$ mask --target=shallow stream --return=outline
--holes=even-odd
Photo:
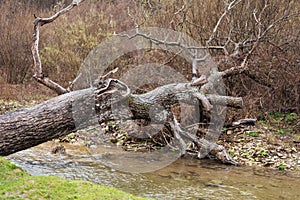
[[[265,200],[272,199],[300,199],[300,178],[299,173],[284,172],[259,168],[226,166],[210,160],[178,159],[170,164],[160,169],[151,172],[143,173],[130,173],[119,170],[106,162],[116,159],[125,165],[136,164],[126,157],[119,151],[109,152],[105,149],[91,152],[88,148],[78,145],[64,144],[66,151],[66,155],[55,154],[49,153],[53,146],[53,142],[48,142],[36,147],[13,154],[8,157],[11,161],[24,169],[33,175],[59,176],[69,179],[77,179],[91,181],[103,185],[112,186],[136,195],[150,197],[156,199],[261,199]],[[112,156],[109,160],[103,158]]]

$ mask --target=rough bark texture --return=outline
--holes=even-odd
[[[76,129],[72,114],[72,103],[75,99],[86,98],[93,98],[89,95],[88,90],[83,90],[62,95],[47,101],[34,107],[17,111],[0,116],[0,134],[1,138],[0,143],[0,155],[4,156],[39,144],[68,134]]]
[[[183,102],[194,105],[197,101],[201,102],[203,97],[199,97],[199,88],[193,86],[189,83],[183,83],[171,84],[163,86],[144,94],[130,94],[127,88],[120,81],[113,79],[108,79],[98,84],[97,87],[77,91],[64,94],[33,107],[10,113],[0,116],[0,155],[4,156],[39,144],[49,140],[63,136],[75,131],[97,123],[101,123],[109,120],[122,118],[125,119],[150,119],[148,111],[160,104],[164,109],[155,110],[155,115],[151,116],[151,120],[158,123],[163,122],[172,115],[171,106],[179,102]],[[224,148],[205,140],[200,139],[182,130],[176,120],[166,121],[173,126],[174,131],[181,137],[190,139],[199,146],[207,146],[208,151],[217,152],[224,152]],[[216,95],[211,95],[208,100],[224,105],[239,107],[242,103],[241,98],[225,97]],[[223,102],[229,98],[232,100]],[[182,143],[184,153],[184,148],[185,144]],[[216,152],[215,156],[219,155]]]

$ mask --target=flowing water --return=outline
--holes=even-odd
[[[258,168],[226,166],[209,160],[179,159],[167,166],[152,172],[142,173],[130,173],[118,170],[105,163],[107,160],[101,159],[110,154],[104,151],[98,151],[97,155],[93,155],[87,147],[76,145],[64,144],[66,151],[66,155],[55,154],[51,154],[50,150],[53,145],[51,141],[36,147],[13,154],[8,157],[11,161],[24,169],[33,175],[51,175],[63,177],[69,179],[77,179],[91,181],[103,185],[112,186],[131,193],[137,195],[159,199],[261,199],[265,200],[272,199],[300,199],[300,178],[299,173],[290,173]],[[117,159],[125,165],[132,163],[120,153]]]

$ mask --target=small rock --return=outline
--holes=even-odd
[[[283,154],[279,153],[276,154],[280,157],[283,157]]]
[[[222,185],[222,181],[220,180],[211,180],[210,182],[206,184],[206,186],[213,187],[220,187]]]
[[[271,182],[270,186],[271,185],[273,187],[279,187],[279,185],[277,183]]]
[[[221,185],[223,183],[222,180],[211,180],[210,183],[215,184]]]
[[[264,185],[258,184],[253,186],[256,188],[264,188]]]
[[[65,154],[66,151],[64,146],[62,145],[58,145],[54,147],[53,147],[51,151],[52,154],[57,154],[57,153],[61,154]]]
[[[70,142],[72,143],[74,143],[78,140],[74,139],[71,139]]]

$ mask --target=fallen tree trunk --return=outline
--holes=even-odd
[[[54,21],[61,15],[71,10],[84,0],[74,0],[70,5],[62,9],[52,16],[48,18],[35,17],[32,50],[35,71],[34,78],[39,82],[56,92],[59,96],[31,108],[20,110],[0,116],[0,155],[5,156],[21,150],[29,148],[49,140],[63,136],[80,129],[112,120],[121,119],[130,120],[141,119],[171,127],[175,137],[181,146],[181,154],[185,154],[187,147],[186,140],[191,141],[198,149],[198,157],[200,158],[209,153],[225,163],[237,164],[230,157],[224,148],[212,141],[197,136],[186,131],[177,120],[171,109],[173,105],[180,103],[184,103],[198,106],[209,115],[216,105],[228,106],[238,108],[243,106],[242,99],[237,97],[221,96],[216,91],[217,85],[222,78],[242,72],[246,70],[246,64],[247,60],[254,49],[252,48],[250,52],[240,65],[226,70],[222,72],[216,72],[212,71],[207,80],[205,75],[193,80],[191,83],[176,83],[162,86],[144,94],[132,94],[128,86],[120,81],[115,79],[107,79],[108,74],[100,77],[92,88],[71,92],[74,84],[77,78],[72,82],[68,88],[64,88],[57,83],[44,76],[39,53],[39,31],[40,27]],[[163,44],[167,45],[167,42],[154,39],[139,33],[132,37],[142,36],[157,44]],[[195,63],[202,60],[195,56],[193,63],[193,72],[197,72]],[[170,45],[176,45],[180,47],[189,49],[191,47],[183,46],[179,43],[170,43]],[[216,129],[208,131],[219,131]]]
[[[72,103],[75,99],[82,98],[91,98],[88,91],[77,91],[63,95],[62,95],[44,102],[31,108],[20,110],[0,116],[0,133],[1,137],[0,144],[0,155],[5,156],[21,150],[23,150],[58,137],[66,135],[74,131],[76,127],[72,115]]]
[[[76,91],[61,95],[33,107],[17,111],[0,116],[0,133],[1,137],[0,144],[0,155],[5,156],[21,150],[26,149],[58,137],[64,136],[79,129],[82,129],[95,124],[118,119],[144,119],[154,121],[158,123],[172,123],[182,137],[190,139],[199,146],[207,145],[207,149],[220,149],[219,145],[213,144],[207,141],[198,139],[194,136],[183,131],[176,122],[167,120],[165,116],[171,116],[171,106],[179,102],[184,102],[189,104],[193,104],[198,101],[205,101],[199,92],[199,88],[193,86],[189,83],[182,83],[165,85],[144,94],[131,94],[129,89],[126,85],[119,81],[114,79],[108,79],[98,84],[97,87]],[[242,106],[242,98],[227,97],[215,95],[211,95],[209,101],[225,105],[236,107]],[[157,110],[155,116],[149,116],[149,111],[157,105],[163,106],[163,109]],[[208,103],[206,102],[200,104],[203,105]],[[226,99],[231,99],[227,103]]]

